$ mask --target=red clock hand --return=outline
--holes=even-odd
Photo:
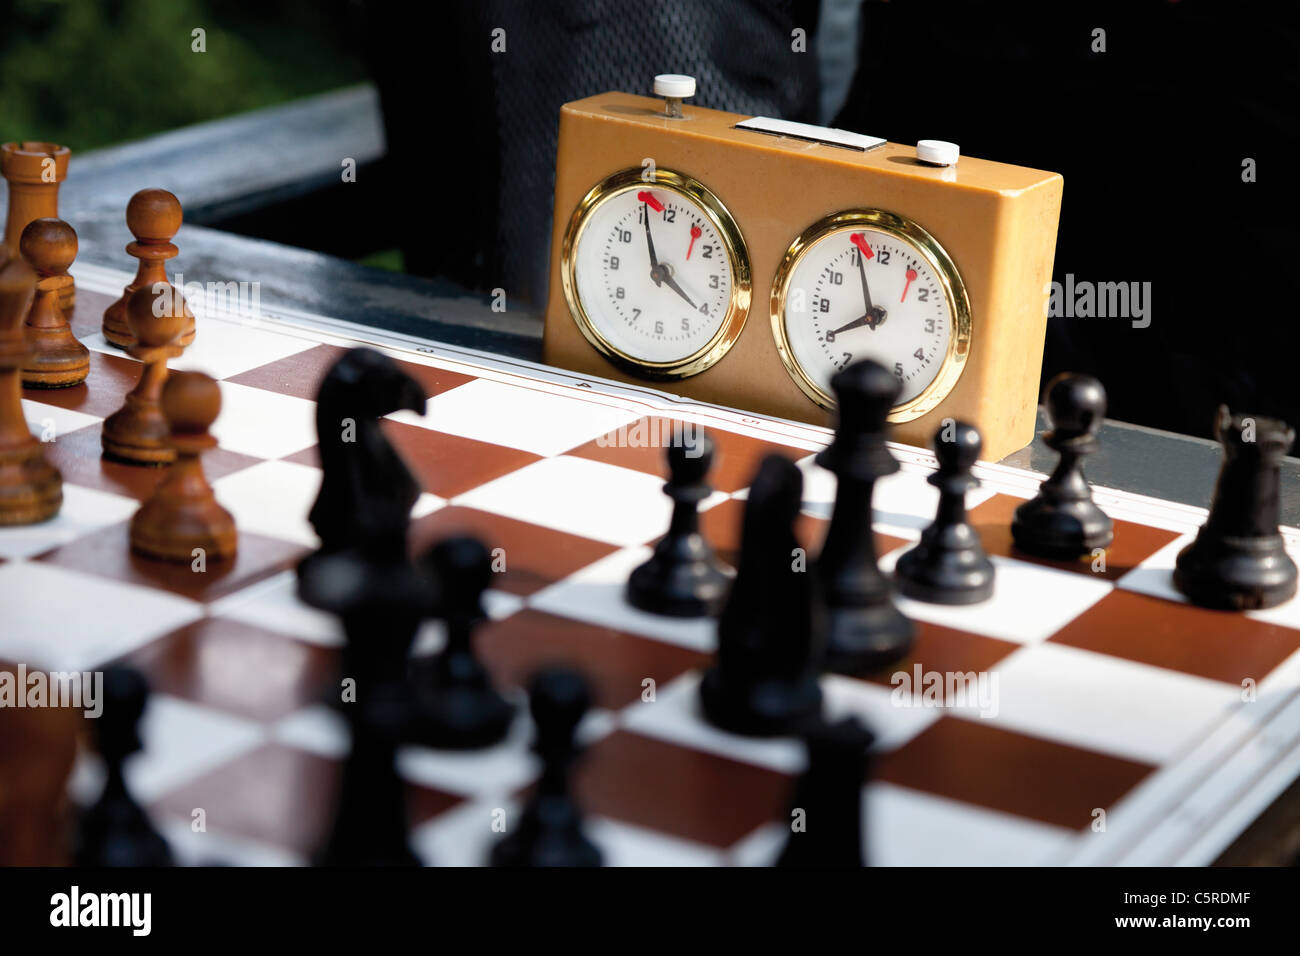
[[[850,241],[859,248],[864,259],[874,258],[874,254],[868,245],[865,239],[865,235],[861,233],[853,233],[850,237]]]
[[[689,261],[695,240],[699,238],[702,233],[700,227],[697,225],[692,225],[690,232],[690,242],[688,246],[688,250],[685,258]]]
[[[900,302],[904,301],[911,284],[917,277],[917,272],[913,269],[909,268],[906,272],[906,280],[903,292],[900,298]]]
[[[655,198],[651,192],[643,190],[638,192],[637,196],[638,200],[644,202],[657,212],[663,212],[664,208],[663,204]]]

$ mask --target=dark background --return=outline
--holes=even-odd
[[[1300,422],[1300,390],[1294,386],[1298,334],[1296,204],[1287,163],[1297,156],[1300,50],[1294,3],[1139,0],[1081,3],[786,0],[447,0],[420,4],[355,0],[231,2],[205,0],[0,0],[0,137],[62,140],[79,151],[368,79],[381,91],[390,152],[363,203],[325,194],[216,225],[486,290],[500,287],[539,310],[545,296],[557,114],[561,103],[612,88],[647,93],[655,72],[684,72],[700,80],[695,105],[823,122],[909,144],[924,137],[955,140],[968,155],[1058,171],[1066,180],[1055,271],[1058,281],[1151,282],[1151,326],[1137,330],[1124,318],[1051,318],[1043,376],[1065,369],[1088,371],[1104,380],[1113,418],[1208,436],[1216,404]],[[189,55],[192,27],[208,29],[209,54]],[[491,52],[491,30],[506,29],[506,53]],[[807,53],[790,49],[795,28],[808,31]],[[1257,182],[1242,182],[1242,162],[1256,161]],[[1105,52],[1092,49],[1096,28],[1105,30]]]

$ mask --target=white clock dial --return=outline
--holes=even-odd
[[[624,173],[618,186],[607,189],[575,217],[576,237],[570,250],[570,292],[584,332],[607,356],[651,374],[690,375],[717,360],[738,334],[748,303],[748,267],[738,246],[740,235],[719,203],[699,185],[660,170],[652,183]]]
[[[778,278],[779,305],[773,316],[786,363],[802,388],[818,401],[829,405],[831,376],[856,360],[870,358],[894,372],[901,387],[897,410],[930,394],[944,372],[953,381],[954,334],[963,336],[960,358],[964,359],[969,322],[962,293],[960,318],[952,286],[960,281],[951,262],[920,228],[883,212],[835,216],[794,244]]]

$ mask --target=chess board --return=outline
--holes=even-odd
[[[790,790],[804,758],[796,741],[740,739],[703,721],[695,688],[716,641],[711,622],[665,619],[633,610],[621,597],[626,577],[668,525],[662,450],[604,436],[650,434],[645,425],[682,420],[709,428],[719,449],[701,525],[722,556],[734,561],[748,478],[766,453],[790,455],[806,475],[800,537],[814,555],[834,501],[834,479],[812,462],[831,434],[821,427],[776,420],[315,316],[271,310],[249,317],[197,300],[198,339],[173,367],[203,370],[220,380],[224,405],[206,472],[241,529],[238,559],[200,573],[131,556],[126,523],[160,473],[100,461],[100,426],[134,383],[138,364],[102,340],[99,315],[131,276],[81,265],[73,328],[93,352],[87,385],[60,391],[25,391],[25,411],[65,478],[63,511],[49,524],[0,530],[0,660],[50,670],[91,670],[117,660],[140,667],[154,687],[141,753],[128,768],[128,780],[184,862],[305,863],[326,829],[348,730],[326,701],[337,694],[338,622],[296,601],[292,566],[315,544],[306,516],[320,481],[312,400],[318,380],[345,349],[363,343],[385,349],[429,391],[428,416],[397,413],[385,427],[425,489],[413,512],[415,544],[466,531],[503,550],[506,564],[488,595],[491,620],[478,635],[478,652],[511,694],[543,663],[571,662],[591,679],[596,706],[580,730],[586,749],[575,783],[593,836],[611,864],[748,865],[770,863],[788,829]],[[1042,476],[994,464],[980,465],[970,515],[998,569],[992,600],[965,609],[899,601],[919,627],[914,654],[881,675],[823,678],[828,712],[858,714],[878,738],[865,797],[867,854],[873,864],[1203,864],[1212,861],[1300,771],[1300,602],[1242,616],[1191,608],[1170,586],[1173,559],[1204,518],[1204,510],[1099,487],[1096,500],[1116,520],[1115,544],[1101,562],[1053,563],[1015,553],[1008,532],[1013,507],[1034,492]],[[398,764],[410,787],[411,845],[437,865],[480,864],[494,839],[494,810],[516,811],[537,772],[525,715],[501,746],[471,754],[406,748]],[[903,470],[877,485],[875,528],[886,568],[933,516],[929,453],[896,445]],[[901,699],[893,677],[976,673],[997,691],[988,702]],[[84,756],[71,782],[76,799],[93,796],[101,770]],[[435,652],[442,637],[432,624],[417,639],[416,653]]]

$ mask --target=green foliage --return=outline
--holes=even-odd
[[[0,0],[0,140],[34,139],[59,142],[79,152],[357,82],[365,77],[358,57],[349,49],[346,11],[337,3],[306,4],[275,0],[256,3],[223,3],[218,0]],[[194,29],[205,30],[206,53],[192,52]]]
[[[393,272],[405,272],[403,251],[399,249],[386,249],[374,252],[354,260],[362,265]]]

